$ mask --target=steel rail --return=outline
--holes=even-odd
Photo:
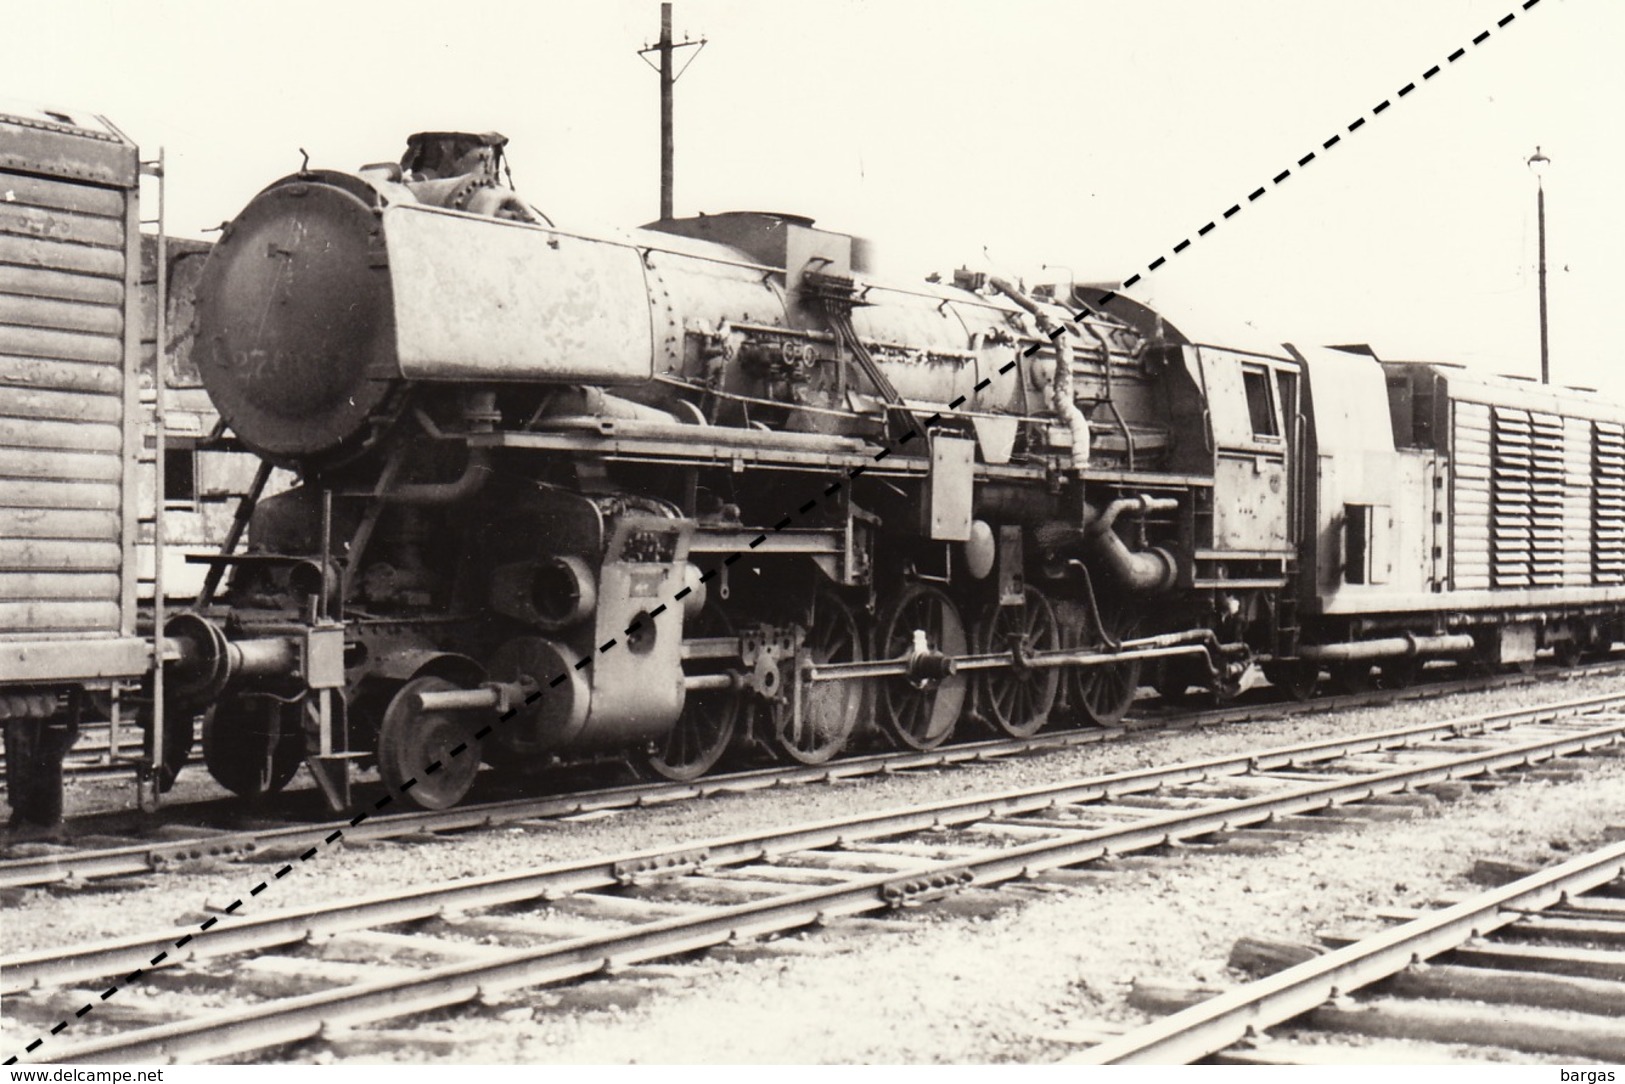
[[[319,836],[341,827],[350,840],[369,841],[426,833],[471,830],[526,819],[559,818],[593,812],[640,807],[776,787],[975,762],[1047,750],[1095,744],[1124,736],[1124,727],[1060,732],[1023,739],[1001,739],[939,748],[931,751],[875,754],[836,761],[820,766],[780,766],[716,776],[684,785],[664,781],[595,789],[568,795],[517,799],[435,811],[418,811],[371,817],[357,827],[344,820],[260,830],[208,834],[191,839],[146,841],[73,853],[36,855],[0,860],[0,887],[24,887],[143,874],[159,870],[169,864],[303,848]],[[1545,711],[1580,713],[1625,705],[1625,694],[1574,699],[1529,709],[1512,709],[1379,732],[1357,738],[1335,738],[1287,747],[1277,752],[1306,758],[1345,755],[1354,740],[1400,744],[1455,735],[1458,728],[1499,728],[1542,720]],[[1176,772],[1202,767],[1220,775],[1248,770],[1246,757],[1222,757],[1172,766]],[[1115,784],[1143,780],[1147,788],[1160,785],[1159,769],[1144,769],[1100,778]],[[1180,719],[1166,725],[1179,726],[1192,720]],[[1219,713],[1229,718],[1235,708]]]
[[[500,961],[476,961],[438,967],[403,977],[285,999],[82,1043],[56,1052],[57,1061],[137,1061],[214,1058],[313,1037],[328,1025],[353,1025],[456,1004],[509,989],[584,975],[609,966],[663,957],[745,937],[797,928],[824,918],[884,908],[970,884],[986,885],[1273,819],[1617,744],[1625,733],[1625,718],[1606,726],[1371,775],[1302,786],[1283,794],[1229,801],[1104,828],[1059,832],[1052,838],[943,862],[922,859],[914,871],[872,875],[838,884],[649,923],[631,929],[517,950]],[[189,958],[284,944],[333,932],[626,882],[643,875],[756,860],[779,854],[960,823],[1053,805],[1067,788],[1050,788],[1057,797],[1013,801],[999,797],[934,805],[805,826],[755,838],[735,838],[417,890],[409,897],[380,897],[307,912],[228,921],[177,954],[172,951],[164,967]],[[41,956],[0,961],[7,987],[63,980],[60,962]],[[116,973],[130,966],[135,943],[103,947],[96,974]],[[143,952],[175,943],[139,940]]]
[[[672,868],[675,862],[746,860],[765,852],[828,846],[847,840],[974,821],[981,818],[1034,812],[1069,802],[1103,800],[1167,786],[1283,768],[1463,736],[1625,704],[1625,694],[1463,718],[1358,737],[1307,743],[1156,768],[1140,769],[998,793],[829,820],[778,831],[720,838],[675,849],[655,848],[609,860],[595,860],[394,891],[335,904],[254,917],[245,916],[217,926],[188,952],[193,956],[211,956],[299,941],[303,937],[423,918],[449,907],[466,909],[530,899],[549,891],[572,891],[609,885],[638,872]],[[133,957],[166,949],[190,928],[180,928],[156,937],[141,936],[87,945],[65,952],[51,950],[0,958],[0,993],[123,972]]]
[[[821,766],[777,766],[713,776],[688,784],[660,781],[594,789],[571,794],[485,803],[438,811],[416,811],[372,817],[354,828],[345,820],[239,832],[215,832],[190,839],[145,841],[86,851],[0,859],[0,888],[83,881],[149,873],[174,863],[254,854],[288,847],[300,849],[318,834],[341,826],[355,840],[376,840],[415,834],[476,829],[519,820],[552,818],[696,799],[722,794],[991,760],[1041,751],[1076,747],[1119,739],[1128,727],[1062,731],[1021,739],[997,739],[953,745],[922,752],[890,752],[840,759]],[[1182,714],[1154,726],[1165,729],[1307,711],[1334,711],[1370,705],[1370,693],[1317,700]],[[1426,735],[1482,719],[1509,725],[1532,719],[1521,708],[1482,716],[1465,716],[1442,723],[1382,732],[1371,737]],[[1549,707],[1565,710],[1582,705],[1625,706],[1625,697],[1602,696],[1562,702]],[[1417,697],[1451,694],[1458,682],[1397,691]],[[1346,738],[1302,746],[1306,753],[1319,747],[1340,748]]]
[[[945,745],[933,751],[902,751],[846,757],[823,766],[783,765],[707,777],[693,786],[664,781],[572,792],[579,796],[604,794],[609,804],[568,811],[519,812],[519,803],[551,799],[523,799],[458,807],[460,812],[491,811],[489,822],[470,821],[444,829],[428,825],[402,831],[439,831],[482,826],[530,817],[544,818],[665,801],[678,801],[709,796],[711,782],[725,784],[724,790],[744,790],[935,767],[1116,740],[1129,731],[1164,731],[1321,712],[1353,710],[1393,703],[1612,674],[1625,668],[1619,661],[1606,661],[1558,672],[1509,673],[1355,693],[1329,693],[1307,701],[1287,700],[1270,703],[1239,703],[1136,719],[1136,725],[1054,731],[1024,739],[989,739]],[[36,856],[29,860],[0,859],[0,887],[18,887],[137,874],[161,868],[166,862],[255,852],[253,833],[243,832],[233,838],[213,832],[214,851],[174,841],[80,852],[87,860],[81,864],[67,857]],[[65,761],[65,772],[78,779],[113,778],[133,770],[132,760],[97,760]],[[618,791],[630,797],[624,804],[613,798]],[[153,860],[145,863],[138,856],[151,853]],[[6,789],[0,772],[0,793]]]
[[[1179,713],[1155,724],[1157,728],[1207,724],[1315,712],[1331,712],[1413,700],[1613,674],[1625,669],[1621,662],[1605,660],[1559,671],[1514,672],[1468,679],[1455,679],[1361,693],[1328,693],[1307,701],[1285,701],[1261,704],[1239,704]],[[995,755],[1041,749],[1049,743],[1067,746],[1120,737],[1128,727],[1050,732],[1030,739],[993,739],[941,747],[945,755],[968,745]],[[139,744],[122,747],[119,757],[110,761],[105,747],[76,748],[64,761],[64,773],[77,778],[111,778],[133,771],[134,761],[126,758],[140,753]],[[865,765],[890,756],[904,768],[937,766],[932,764],[914,764],[913,759],[931,754],[907,752],[854,757],[830,763],[831,769],[846,763]],[[710,780],[738,779],[782,769],[786,782],[799,782],[806,771],[799,765],[706,777]],[[965,656],[966,669],[1003,668],[1011,661],[1008,652],[989,656]],[[1122,656],[1098,655],[1093,665],[1127,660]],[[143,872],[140,866],[115,869],[111,876]],[[1043,661],[1035,669],[1069,664],[1063,659]],[[25,881],[17,885],[45,883],[62,878],[61,874],[42,881]],[[687,656],[696,658],[733,657],[724,653]],[[652,783],[649,787],[678,786],[683,784]],[[5,778],[0,770],[0,793],[5,790]],[[4,768],[5,758],[0,751],[0,769]],[[0,879],[0,888],[13,885]],[[88,724],[106,730],[106,724]],[[1133,729],[1152,729],[1144,724]],[[685,794],[679,798],[705,796]]]
[[[1024,739],[999,739],[961,744],[922,752],[891,752],[852,757],[817,766],[777,766],[710,776],[691,783],[659,781],[590,789],[569,794],[489,802],[437,811],[424,810],[369,817],[362,825],[351,826],[348,819],[203,835],[191,839],[142,841],[116,847],[0,860],[0,888],[24,887],[149,873],[172,863],[254,854],[281,848],[300,849],[335,828],[343,828],[346,838],[362,841],[425,833],[476,829],[526,819],[554,819],[594,812],[634,808],[798,784],[835,781],[878,774],[942,767],[1112,741],[1128,733],[1124,727],[1055,732]]]
[[[1165,1017],[1065,1059],[1072,1064],[1186,1064],[1215,1053],[1259,1031],[1291,1019],[1337,997],[1397,974],[1412,965],[1525,918],[1525,912],[1542,910],[1625,875],[1625,845],[1622,841],[1339,948]]]

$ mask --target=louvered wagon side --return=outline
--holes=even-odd
[[[1620,611],[1625,602],[1625,413],[1619,405],[1580,389],[1548,387],[1440,370],[1449,391],[1449,431],[1456,465],[1450,489],[1450,579],[1446,600],[1451,606],[1495,612],[1498,662],[1525,662],[1547,646],[1568,662],[1621,637]]]
[[[102,117],[0,105],[0,717],[5,723],[8,795],[14,823],[51,823],[61,815],[60,757],[74,740],[87,693],[133,682],[146,673],[153,653],[137,628],[135,467],[141,436],[136,368],[138,344],[132,286],[139,259],[138,158],[136,146]]]

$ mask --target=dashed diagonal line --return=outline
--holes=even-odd
[[[171,952],[164,950],[114,984],[25,1046],[23,1054],[33,1054],[49,1037],[60,1034],[130,984],[140,981],[147,970],[162,965]],[[860,477],[869,468],[861,463],[845,471],[846,481],[836,481],[825,487],[821,499],[811,498],[800,506],[796,515],[807,516],[824,503],[836,499],[847,483]],[[1193,237],[1185,237],[1124,281],[1121,289],[1130,289],[1192,245]],[[767,539],[769,532],[763,532],[742,551],[731,553],[717,566],[701,571],[700,582],[707,582]],[[321,842],[298,855],[298,864],[308,863],[343,839],[343,829],[334,829]],[[1344,132],[1334,132],[1319,148],[1296,160],[1299,171],[1344,142]],[[1418,84],[1410,81],[1369,110],[1369,118],[1376,118],[1415,90]],[[1194,239],[1204,238],[1244,208],[1240,200],[1195,231]],[[1277,172],[1266,186],[1260,186],[1246,196],[1246,204],[1255,202],[1292,177],[1292,167]],[[1431,66],[1419,76],[1424,84],[1467,55],[1467,47],[1458,47],[1445,58],[1444,64]],[[353,828],[394,802],[395,795],[386,793],[372,803],[372,809],[355,813],[347,823]],[[249,890],[248,897],[253,898],[297,868],[289,862]],[[221,921],[213,915],[199,924],[197,934],[187,933],[173,943],[174,950],[184,949],[199,934],[205,934]],[[1496,29],[1505,28],[1517,18],[1517,10],[1531,10],[1541,0],[1523,0],[1520,7],[1495,22]],[[1346,126],[1346,134],[1353,135],[1369,122],[1364,113]],[[1094,306],[1103,307],[1119,295],[1110,289],[1099,294]],[[523,707],[531,707],[544,696],[543,688],[525,695]],[[1492,36],[1492,30],[1485,29],[1471,39],[1471,46],[1480,46]],[[794,516],[786,515],[769,530],[780,532],[794,523]],[[896,442],[897,448],[920,436],[920,431],[912,430],[902,434]],[[926,419],[919,428],[926,431],[942,421],[940,411]],[[498,726],[518,716],[521,708],[511,708],[497,718]],[[235,914],[246,902],[240,897],[223,909],[227,915]],[[473,733],[481,741],[495,730],[494,724],[486,724]],[[1084,304],[1075,315],[1076,320],[1096,315],[1095,309]],[[874,454],[873,461],[885,460],[895,449],[887,445]],[[425,766],[422,775],[431,775],[445,766],[439,760]],[[420,780],[416,776],[401,783],[399,793],[409,792]],[[678,604],[692,592],[686,586],[675,593],[671,601]],[[585,670],[595,659],[590,654],[575,664],[575,670]],[[454,758],[469,752],[465,742],[447,752]],[[548,687],[557,687],[569,678],[566,672],[550,679]],[[649,613],[656,619],[669,608],[663,603]],[[1036,354],[1041,347],[1035,343],[1022,351],[1027,357]],[[1014,360],[1001,367],[999,375],[1006,375],[1016,367]],[[599,648],[600,653],[613,649],[619,641],[612,639]],[[992,377],[982,379],[974,389],[979,392],[991,384]],[[948,405],[954,411],[967,401],[962,395]],[[16,1065],[22,1055],[11,1055],[0,1065]],[[636,621],[625,632],[630,637],[642,626]],[[1062,334],[1064,329],[1056,329],[1051,336]]]

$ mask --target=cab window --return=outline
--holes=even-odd
[[[1280,427],[1267,370],[1248,367],[1243,369],[1243,380],[1252,432],[1255,438],[1266,439],[1280,439]]]

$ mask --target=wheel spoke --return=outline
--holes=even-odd
[[[713,768],[733,744],[743,703],[741,694],[731,689],[701,692],[691,692],[664,743],[653,747],[646,757],[649,770],[663,778],[684,782],[698,778]],[[708,604],[684,631],[693,637],[729,637],[736,629],[728,616],[714,604]]]

